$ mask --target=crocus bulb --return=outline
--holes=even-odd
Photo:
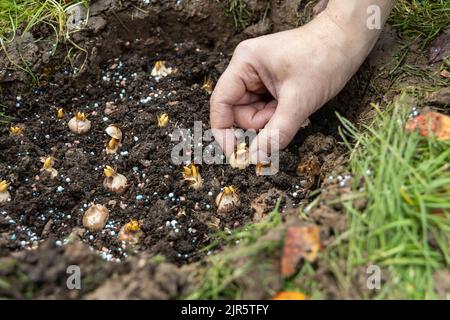
[[[77,112],[75,116],[70,120],[68,124],[69,128],[73,133],[80,134],[84,134],[88,132],[90,130],[91,126],[91,121],[88,120],[86,114],[81,112]]]
[[[232,210],[240,205],[240,198],[234,186],[226,186],[223,191],[217,195],[216,200],[216,204],[218,208],[218,212],[221,213],[226,213],[232,211]]]
[[[13,136],[19,136],[23,135],[23,129],[21,127],[17,126],[11,126],[9,132],[10,130],[10,135]]]
[[[116,170],[109,166],[106,166],[104,170],[105,178],[103,184],[106,189],[112,192],[119,193],[119,194],[124,193],[128,186],[126,177],[118,173],[117,172]]]
[[[200,189],[203,185],[203,182],[197,166],[193,164],[189,165],[191,166],[185,166],[183,169],[183,176],[184,180],[188,182],[191,187],[196,190]]]
[[[109,136],[117,140],[121,141],[122,139],[122,132],[120,128],[116,125],[112,124],[113,125],[109,125],[105,131]]]
[[[46,157],[41,157],[41,162],[43,163],[43,167],[41,169],[42,173],[43,172],[49,173],[51,178],[55,178],[58,174],[58,171],[55,169],[53,167],[55,163],[55,158],[50,156]]]
[[[206,78],[201,88],[207,92],[209,94],[211,94],[213,90],[213,83],[211,79],[210,78]]]
[[[109,210],[105,207],[103,205],[97,204],[93,204],[85,213],[83,217],[83,226],[89,230],[92,231],[98,231],[103,229],[109,217]]]
[[[143,235],[143,231],[141,229],[138,221],[134,220],[133,220],[123,226],[122,227],[119,232],[118,238],[120,241],[124,241],[129,243],[132,244],[136,244]]]
[[[65,113],[63,108],[58,108],[60,109],[57,109],[56,115],[58,119],[62,119],[64,117]]]
[[[246,146],[246,143],[240,143],[237,147],[236,151],[232,153],[231,157],[230,158],[230,163],[231,167],[236,168],[242,170],[246,168],[250,165],[250,157],[249,152]]]
[[[12,199],[11,198],[9,191],[7,190],[9,186],[9,185],[6,180],[2,180],[1,182],[0,180],[0,204],[7,202],[8,202]]]
[[[158,127],[166,127],[168,125],[169,121],[169,116],[165,113],[157,117],[158,125]]]
[[[172,68],[167,68],[165,64],[165,61],[163,61],[159,60],[161,61],[156,61],[154,66],[151,72],[151,75],[154,77],[166,77],[166,76],[171,74],[172,72]]]

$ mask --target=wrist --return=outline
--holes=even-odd
[[[334,28],[334,37],[342,44],[344,54],[354,63],[359,66],[371,51],[377,40],[394,2],[393,0],[346,0],[345,2],[338,0],[330,0],[328,6],[319,16]]]

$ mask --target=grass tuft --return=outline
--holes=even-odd
[[[227,0],[225,4],[224,11],[225,9],[225,14],[231,16],[233,19],[235,27],[239,31],[244,29],[250,25],[253,18],[252,14],[243,0]]]
[[[43,40],[53,42],[53,52],[57,49],[57,45],[63,42],[67,42],[72,47],[82,51],[86,51],[70,40],[70,34],[78,30],[73,30],[69,31],[68,24],[69,17],[68,10],[71,6],[82,5],[87,8],[89,3],[87,0],[0,0],[0,46],[5,55],[7,60],[15,67],[24,71],[30,75],[34,82],[37,82],[37,77],[32,71],[27,61],[22,56],[18,57],[11,57],[8,51],[8,45],[15,40],[17,36],[23,36],[34,29],[39,26],[47,26],[52,30],[54,35],[53,39],[49,37],[35,41]],[[70,57],[70,49],[67,57]]]
[[[433,272],[450,267],[450,257],[448,248],[450,241],[450,165],[450,142],[423,137],[416,133],[405,132],[404,127],[411,109],[410,100],[405,94],[383,113],[376,104],[377,115],[371,125],[365,126],[364,132],[358,131],[349,121],[342,118],[344,137],[354,139],[355,145],[347,144],[351,150],[350,168],[355,176],[355,181],[364,180],[364,194],[368,202],[367,208],[362,212],[354,209],[350,203],[344,204],[350,219],[350,228],[347,232],[347,244],[330,248],[331,260],[346,259],[348,272],[357,266],[375,264],[389,271],[389,280],[380,294],[381,297],[418,299],[436,298],[433,279]]]
[[[232,16],[234,24],[237,31],[241,31],[259,20],[264,19],[267,15],[270,9],[270,1],[267,1],[267,4],[265,8],[262,12],[254,12],[247,4],[244,0],[226,0],[223,5],[225,16]]]
[[[66,27],[67,23],[67,15],[65,10],[72,5],[81,4],[88,6],[88,0],[77,1],[71,0],[0,0],[0,40],[5,43],[11,42],[15,38],[19,31],[22,34],[32,29],[39,24],[44,24],[49,26],[54,30],[55,38],[55,43],[68,37],[68,31]]]

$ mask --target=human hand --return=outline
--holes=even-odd
[[[338,93],[359,67],[370,51],[378,35],[370,36],[360,33],[348,34],[347,25],[341,27],[331,13],[326,10],[309,23],[300,28],[247,40],[238,45],[228,67],[219,80],[211,98],[210,120],[214,135],[228,157],[234,150],[235,138],[230,128],[236,126],[246,129],[261,130],[250,146],[253,163],[260,162],[261,158],[277,149],[281,149],[287,146],[303,123],[310,115]],[[279,145],[273,145],[272,141],[279,141]]]

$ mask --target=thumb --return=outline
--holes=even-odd
[[[268,160],[270,155],[286,147],[294,137],[302,124],[308,117],[310,113],[306,108],[302,108],[301,102],[297,88],[290,87],[285,89],[280,92],[280,96],[276,110],[274,114],[265,127],[259,133],[252,142],[249,149],[252,158],[251,159],[253,163],[256,163]]]

